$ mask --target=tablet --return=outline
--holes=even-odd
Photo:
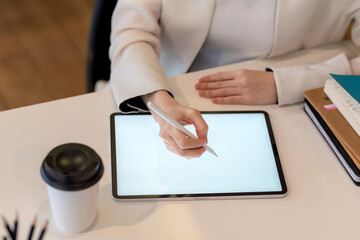
[[[111,137],[112,197],[117,200],[173,199],[196,199],[251,198],[284,197],[287,191],[285,180],[280,161],[268,114],[262,111],[245,111],[241,112],[201,112],[209,127],[208,136],[208,144],[217,153],[218,158],[206,151],[201,157],[188,160],[167,150],[163,141],[159,136],[159,127],[150,114],[127,114],[115,113],[111,115]],[[190,126],[189,130],[194,132],[194,128]]]

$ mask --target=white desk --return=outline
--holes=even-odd
[[[279,199],[226,200],[181,201],[167,202],[114,202],[111,197],[109,115],[117,110],[110,91],[99,92],[7,111],[0,112],[0,213],[12,220],[16,209],[20,212],[19,239],[25,239],[34,215],[38,215],[38,223],[35,236],[39,234],[39,229],[44,220],[51,217],[45,184],[40,175],[40,166],[47,153],[54,147],[63,143],[78,142],[92,147],[101,157],[105,166],[105,172],[100,184],[98,214],[95,224],[85,233],[75,234],[64,233],[56,228],[55,224],[52,220],[45,239],[207,239],[348,239],[359,239],[358,228],[358,215],[360,211],[360,188],[355,186],[317,129],[304,112],[302,104],[279,108],[275,105],[263,106],[228,106],[212,105],[209,100],[198,98],[193,87],[198,78],[206,73],[219,71],[213,68],[204,72],[196,72],[171,79],[174,89],[175,97],[181,102],[203,110],[238,110],[261,109],[269,112],[285,176],[289,190],[287,198]],[[270,61],[252,61],[219,68],[224,71],[241,67],[264,68]],[[5,234],[5,230],[0,227],[0,238]],[[292,64],[290,59],[286,64]]]

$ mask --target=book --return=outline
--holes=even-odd
[[[347,121],[338,110],[337,108],[331,107],[333,104],[322,89],[324,88],[319,88],[304,92],[305,100],[305,104],[304,109],[328,143],[356,185],[360,185],[360,138]]]
[[[342,87],[344,89],[351,95],[351,97],[359,103],[360,101],[360,76],[354,75],[344,75],[330,74]]]
[[[330,74],[334,78],[326,80],[324,90],[327,95],[335,105],[354,130],[360,137],[360,76],[346,75],[340,75]]]

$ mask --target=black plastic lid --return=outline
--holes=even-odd
[[[91,148],[85,145],[76,143],[67,143],[59,146],[51,150],[44,160],[40,169],[41,175],[45,182],[54,188],[63,190],[72,191],[85,189],[97,183],[103,175],[104,169],[101,159],[97,153]]]

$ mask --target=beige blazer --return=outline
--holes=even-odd
[[[110,82],[117,104],[125,103],[129,99],[161,89],[172,92],[167,82],[168,77],[186,73],[206,39],[212,21],[216,0],[119,0],[113,14],[112,23],[111,46],[109,52],[112,61]],[[314,48],[336,42],[341,42],[348,26],[352,20],[352,40],[360,46],[360,0],[277,0],[275,30],[272,50],[267,59],[281,56],[304,49]],[[341,74],[351,74],[351,69],[345,55],[341,55],[324,62],[309,65],[299,61],[296,66],[281,68],[273,68],[280,105],[293,103],[302,100],[302,92],[313,87],[322,86],[329,72]]]

